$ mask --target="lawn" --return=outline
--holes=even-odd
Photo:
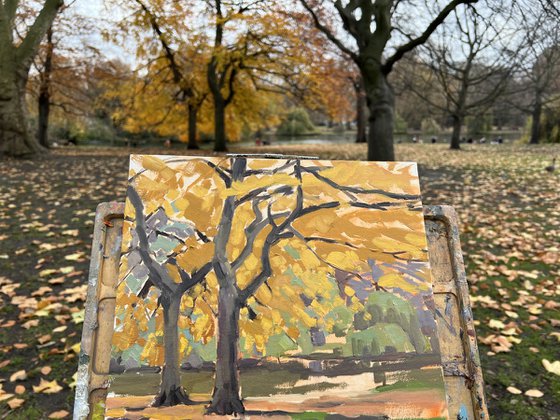
[[[493,418],[548,419],[560,418],[560,376],[545,369],[544,361],[560,361],[560,172],[551,175],[543,169],[560,150],[559,146],[522,147],[499,145],[470,145],[463,152],[449,152],[444,145],[397,145],[398,158],[419,161],[425,204],[449,204],[455,207],[461,219],[462,241],[471,291],[490,413]],[[73,400],[72,377],[77,366],[76,353],[80,337],[94,210],[98,202],[124,199],[129,152],[124,149],[101,149],[76,148],[56,151],[35,161],[0,160],[0,381],[0,418],[62,418],[72,412]],[[251,151],[314,155],[334,159],[360,158],[365,155],[365,146],[353,145],[265,147]],[[165,150],[146,150],[134,149],[135,153],[165,153]]]

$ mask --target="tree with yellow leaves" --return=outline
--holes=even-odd
[[[171,223],[161,208],[155,209],[146,217],[144,204],[138,191],[131,185],[128,189],[127,194],[129,208],[127,214],[134,214],[135,226],[133,231],[129,231],[128,239],[127,260],[129,270],[140,267],[146,271],[145,281],[136,294],[141,298],[146,298],[151,288],[156,287],[159,293],[156,306],[161,306],[163,313],[163,334],[164,362],[160,392],[154,401],[153,406],[191,403],[180,381],[179,333],[178,326],[181,303],[184,294],[200,284],[212,268],[211,263],[202,264],[188,271],[176,263],[177,259],[188,250],[187,239],[193,237],[205,244],[210,243],[207,237],[187,221]],[[158,243],[160,238],[167,238],[167,246]],[[164,177],[170,173],[163,170],[160,176]],[[136,265],[130,264],[135,257],[138,261]],[[135,324],[129,322],[122,327],[124,328]],[[118,330],[114,343],[119,339]],[[124,348],[128,344],[125,339]]]

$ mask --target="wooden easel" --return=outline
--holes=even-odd
[[[455,211],[450,206],[425,206],[424,212],[435,302],[444,374],[449,410],[449,419],[476,419],[485,420],[489,419],[484,393],[482,375],[465,271],[460,245],[458,223]],[[115,293],[121,249],[124,203],[112,202],[99,204],[96,213],[84,324],[79,362],[74,411],[74,419],[87,419],[95,415],[103,415],[104,410],[103,403],[106,398],[115,305]]]

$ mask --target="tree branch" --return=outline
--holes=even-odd
[[[443,9],[440,12],[420,36],[397,48],[394,54],[386,60],[382,67],[382,70],[385,75],[389,74],[392,70],[394,65],[407,53],[411,51],[420,45],[424,44],[429,38],[432,33],[436,30],[439,25],[443,23],[448,15],[460,4],[472,4],[477,2],[479,0],[453,0]]]
[[[48,29],[52,24],[60,8],[63,4],[63,0],[46,0],[39,14],[32,25],[29,29],[27,35],[17,49],[17,58],[19,63],[23,68],[28,69],[31,65],[33,58],[36,54],[42,39],[45,35]]]

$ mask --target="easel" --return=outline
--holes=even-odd
[[[458,223],[455,211],[450,206],[425,206],[424,211],[436,311],[438,318],[438,330],[449,410],[449,419],[478,419],[485,420],[489,418],[484,394],[483,381],[465,271],[460,245]],[[124,203],[111,202],[99,204],[96,213],[86,306],[79,362],[74,411],[74,419],[86,419],[103,415],[103,403],[106,397],[115,304],[115,293],[121,249]],[[265,156],[277,158],[279,155]]]

